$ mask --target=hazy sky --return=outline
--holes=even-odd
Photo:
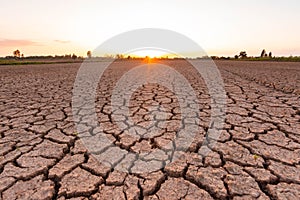
[[[148,0],[42,0],[1,0],[0,13],[0,56],[11,55],[13,50],[18,49],[26,55],[50,55],[70,53],[85,56],[88,49],[92,50],[108,38],[126,31],[141,28],[160,28],[169,29],[183,34],[195,41],[210,55],[228,55],[232,56],[245,49],[249,55],[259,55],[263,47],[268,51],[272,51],[274,56],[285,55],[300,55],[300,0],[253,0],[249,1],[233,0]]]

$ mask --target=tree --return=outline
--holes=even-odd
[[[14,51],[13,52],[14,57],[16,57],[20,58],[20,54],[21,55],[19,50],[18,49]]]
[[[116,54],[115,58],[119,59],[123,59],[124,57],[124,55],[122,54]]]
[[[149,56],[145,56],[144,60],[145,62],[149,62],[150,61],[150,57]]]
[[[247,58],[247,54],[246,51],[241,51],[239,56],[242,58]]]
[[[269,52],[269,57],[272,58],[272,52]]]
[[[73,54],[72,57],[72,59],[75,59],[73,60],[77,59],[77,55]]]
[[[90,58],[92,57],[92,52],[90,51],[87,52],[87,57]]]
[[[266,53],[266,50],[264,48],[261,53],[261,57],[264,57]]]
[[[235,55],[234,58],[237,59],[240,57],[237,55]]]

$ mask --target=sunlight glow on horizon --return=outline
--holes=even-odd
[[[175,54],[171,52],[162,49],[152,48],[144,48],[142,49],[138,49],[130,51],[131,52],[124,53],[124,57],[128,57],[129,56],[135,58],[143,58],[147,57],[152,58],[164,58],[168,57],[169,58],[180,57],[180,55]]]
[[[188,1],[174,0],[157,1],[137,0],[119,1],[115,0],[103,1],[92,0],[88,1],[78,0],[66,0],[62,2],[57,0],[49,0],[41,1],[35,0],[21,1],[13,0],[2,2],[0,15],[1,19],[6,19],[0,21],[0,57],[11,55],[14,50],[18,49],[27,56],[34,55],[56,55],[75,54],[79,56],[86,56],[86,51],[92,51],[99,45],[106,40],[121,33],[135,29],[144,28],[159,28],[172,30],[181,33],[198,43],[209,55],[224,56],[233,56],[241,51],[247,51],[249,56],[258,56],[263,48],[272,52],[274,56],[300,55],[300,29],[298,25],[300,17],[300,1],[296,0],[281,1],[277,0],[254,1],[245,1],[231,0],[227,1],[209,0],[192,0]],[[157,52],[138,52],[143,56],[157,57],[162,56]],[[191,53],[192,57],[196,56]]]
[[[166,52],[161,51],[157,50],[138,50],[140,51],[135,51],[128,54],[125,54],[125,57],[129,56],[134,57],[145,57],[147,56],[151,58],[158,57],[162,57],[166,55]]]

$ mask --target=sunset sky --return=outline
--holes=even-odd
[[[222,0],[128,0],[124,1],[118,0],[18,0],[2,0],[0,6],[0,56],[12,55],[13,50],[19,49],[25,56],[32,55],[58,55],[74,53],[81,56],[86,56],[86,51],[94,49],[104,41],[123,32],[141,28],[160,28],[172,30],[185,35],[196,42],[210,55],[219,55],[232,56],[245,49],[249,55],[258,56],[263,48],[274,53],[272,55],[279,56],[300,55],[300,0],[253,0],[249,1],[231,0],[226,1]]]

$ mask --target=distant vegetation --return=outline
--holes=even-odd
[[[211,58],[214,60],[229,60],[246,61],[267,61],[290,62],[300,62],[300,56],[295,56],[283,57],[242,57],[238,56],[232,57],[222,57],[212,56]]]
[[[87,58],[91,59],[90,58],[92,57],[92,53],[93,52],[89,51],[87,53]]]
[[[248,57],[242,60],[251,61],[276,61],[280,62],[278,61],[287,62],[300,62],[300,56],[291,56],[287,57]]]
[[[14,65],[35,64],[39,64],[62,63],[82,63],[85,59],[84,57],[73,54],[59,55],[51,56],[53,55],[45,56],[26,56],[18,49],[12,52],[12,56],[0,57],[0,65]],[[215,56],[206,56],[194,58],[170,58],[166,57],[158,58],[152,58],[152,60],[158,59],[162,60],[175,59],[173,60],[190,59],[202,59],[225,60],[232,60],[255,61],[271,61],[294,62],[300,62],[300,56],[278,57],[273,56],[272,52],[267,53],[267,52],[264,48],[261,52],[260,56],[254,57],[253,56],[249,57],[246,51],[242,51],[238,54],[233,57]],[[93,57],[91,51],[87,51],[86,57],[89,62],[96,62],[103,61],[108,59],[125,60],[145,60],[149,61],[151,59],[146,56],[145,58],[137,57],[126,56],[122,54],[108,55],[108,54],[101,57]]]
[[[295,56],[283,57],[285,56],[277,57],[273,56],[272,52],[267,53],[267,52],[264,48],[259,56],[255,57],[251,56],[247,56],[247,52],[246,51],[242,51],[238,54],[240,55],[236,55],[232,58],[233,57],[222,57],[212,56],[211,58],[215,60],[235,60],[254,61],[273,61],[292,62],[300,62],[300,56]]]
[[[26,59],[14,60],[10,59],[0,58],[0,65],[24,65],[39,64],[43,64],[60,63],[75,63],[82,62],[82,59],[81,61],[79,60],[73,61],[75,60],[48,60],[42,59],[34,60]]]
[[[29,56],[25,57],[23,53],[21,53],[21,51],[17,49],[18,50],[16,50],[12,52],[12,56],[0,57],[0,65],[13,65],[40,64],[59,63],[68,63],[79,62],[83,62],[84,58],[76,55],[74,54],[58,55],[52,56],[51,55],[47,56]]]

